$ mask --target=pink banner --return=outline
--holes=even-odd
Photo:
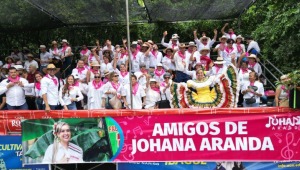
[[[124,138],[122,149],[114,161],[196,161],[200,160],[211,161],[219,160],[226,161],[271,161],[294,160],[300,160],[300,145],[298,145],[300,140],[300,112],[292,112],[294,113],[242,114],[234,114],[214,115],[210,114],[202,115],[169,115],[153,116],[149,115],[139,116],[116,117],[114,118],[120,126],[123,132]]]

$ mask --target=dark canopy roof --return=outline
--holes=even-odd
[[[0,8],[1,14],[0,29],[5,30],[21,30],[44,29],[54,28],[64,26],[87,26],[111,23],[125,23],[126,17],[125,0],[2,0]],[[184,21],[210,19],[216,20],[233,19],[238,17],[254,0],[129,0],[130,20],[132,22],[158,22],[163,21],[167,22]]]

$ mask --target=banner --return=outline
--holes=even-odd
[[[177,161],[197,161],[201,160],[210,161],[220,160],[225,161],[263,161],[300,160],[300,145],[298,145],[300,140],[300,113],[286,113],[284,114],[236,114],[232,115],[228,114],[220,115],[172,115],[151,116],[119,117],[113,118],[119,123],[124,135],[124,144],[120,153],[116,158],[115,161]]]
[[[106,162],[113,161],[120,152],[121,151],[120,142],[120,132],[122,131],[116,122],[112,118],[106,117],[108,118],[89,118],[55,119],[42,119],[26,120],[22,121],[22,140],[24,153],[23,158],[23,164],[52,164],[73,163],[96,162]]]
[[[129,162],[194,161],[204,160],[207,161],[270,161],[296,161],[300,160],[300,144],[300,115],[297,111],[293,113],[255,114],[219,114],[215,115],[211,114],[197,115],[158,115],[129,116],[123,117],[56,119],[44,119],[26,120],[22,122],[22,137],[24,152],[24,158],[23,163],[27,164],[44,163],[59,163],[98,162]],[[64,152],[58,149],[54,152],[53,148],[55,143],[60,144],[56,147],[62,147],[63,141],[72,146],[71,150],[78,152],[73,154],[72,151]],[[64,122],[68,125],[59,131],[52,129],[57,122]],[[52,157],[56,151],[57,158]],[[43,155],[48,155],[46,159]]]
[[[141,163],[119,163],[118,166],[118,170],[154,170],[152,169],[159,170],[172,170],[176,169],[183,170],[216,170],[218,165],[219,170],[274,170],[299,170],[300,166],[300,162],[283,162],[279,163],[265,162],[148,162],[144,163],[140,162]]]
[[[0,169],[3,170],[15,170],[19,169],[34,170],[38,169],[39,170],[48,170],[50,166],[46,165],[34,165],[22,167],[22,151],[21,136],[0,136]]]

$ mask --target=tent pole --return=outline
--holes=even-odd
[[[130,32],[129,23],[130,25],[129,20],[129,13],[128,0],[126,0],[126,17],[127,33],[127,46],[129,61],[129,72],[131,75],[132,66],[131,61],[132,63],[131,59],[130,44]],[[132,110],[133,106],[133,102],[132,87],[132,81],[131,76],[129,77],[130,81],[130,107]]]

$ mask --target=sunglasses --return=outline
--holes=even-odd
[[[114,77],[119,77],[119,75],[114,75]]]
[[[59,132],[63,133],[66,132],[70,132],[70,129],[65,129],[67,130],[62,130]]]
[[[96,76],[93,78],[102,78],[100,76]]]
[[[170,77],[166,77],[163,79],[170,79]]]

